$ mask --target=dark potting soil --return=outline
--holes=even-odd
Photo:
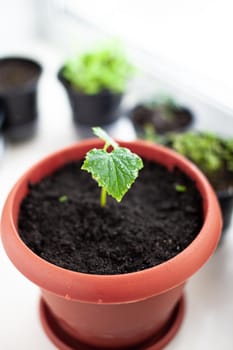
[[[179,108],[171,109],[168,116],[166,112],[163,108],[152,108],[142,105],[138,105],[133,109],[131,113],[131,117],[132,121],[135,126],[136,130],[138,130],[139,134],[144,134],[145,130],[144,130],[147,125],[151,125],[157,133],[162,134],[173,131],[177,131],[185,129],[189,127],[192,123],[193,117],[190,111],[186,108]]]
[[[172,172],[167,171],[163,166],[144,160],[144,167],[140,172],[139,177],[120,203],[109,197],[106,208],[101,208],[99,204],[100,189],[92,178],[90,174],[80,169],[82,162],[69,163],[37,184],[30,184],[30,192],[22,202],[19,215],[19,231],[21,237],[28,247],[42,258],[61,267],[71,270],[94,274],[119,274],[137,271],[157,265],[175,256],[188,246],[198,233],[203,223],[202,206],[201,198],[193,182],[177,169]],[[177,183],[186,186],[187,190],[183,193],[176,190]]]

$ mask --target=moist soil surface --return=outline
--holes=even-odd
[[[190,244],[198,233],[203,223],[202,204],[200,196],[193,182],[177,169],[171,172],[162,166],[148,161],[144,161],[144,168],[140,171],[138,179],[120,203],[109,197],[105,208],[101,208],[99,204],[100,189],[89,173],[80,169],[82,161],[67,164],[67,165],[35,184],[29,184],[29,192],[21,204],[18,226],[21,238],[30,249],[42,258],[54,264],[67,269],[92,274],[120,274],[138,271],[160,264],[178,254]],[[176,188],[177,184],[186,186],[186,191],[180,193]]]
[[[21,86],[32,82],[35,79],[37,79],[40,69],[35,65],[29,61],[25,61],[18,59],[8,59],[0,61],[0,93],[5,93],[12,90],[23,87]]]
[[[169,117],[163,108],[152,108],[142,105],[138,105],[132,110],[131,114],[131,118],[134,125],[139,134],[143,135],[145,131],[145,127],[148,125],[153,126],[155,132],[159,134],[163,134],[167,132],[177,131],[181,131],[187,128],[191,125],[193,118],[191,112],[186,108],[181,107],[179,108],[174,108],[169,111]]]

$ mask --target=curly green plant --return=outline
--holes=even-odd
[[[71,59],[66,62],[62,71],[63,75],[71,84],[77,90],[87,94],[95,94],[103,90],[109,90],[113,92],[120,93],[124,91],[126,87],[126,83],[133,74],[135,70],[128,60],[121,46],[115,43],[113,43],[103,47],[99,47],[94,50],[90,50],[82,54]]]
[[[142,159],[136,154],[131,152],[128,148],[120,147],[104,130],[99,127],[93,127],[93,133],[105,142],[103,149],[98,149],[94,148],[87,153],[83,164],[82,169],[90,172],[94,180],[96,180],[101,189],[100,202],[101,207],[106,206],[107,194],[113,196],[119,203],[137,178],[139,170],[142,169],[143,165]],[[111,146],[111,151],[108,150]]]
[[[185,132],[187,133],[170,135],[168,138],[168,143],[174,150],[190,159],[192,161],[210,178],[214,177],[214,176],[224,168],[228,171],[233,171],[233,139],[225,139],[220,137],[213,133],[207,132],[202,132],[198,133],[192,132]]]
[[[157,143],[167,146],[173,149],[177,152],[186,157],[194,163],[207,175],[209,179],[214,181],[216,175],[225,169],[228,173],[233,172],[233,138],[227,139],[220,137],[214,133],[208,132],[194,132],[176,133],[172,133],[165,135],[158,135],[148,124],[145,128],[145,139]]]

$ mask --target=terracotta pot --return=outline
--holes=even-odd
[[[63,85],[66,91],[72,108],[73,118],[74,123],[78,126],[80,125],[91,126],[95,125],[102,126],[110,124],[116,121],[119,117],[119,108],[123,95],[122,93],[115,93],[108,90],[105,90],[93,95],[86,94],[73,88],[71,84],[62,76],[62,68],[58,74],[58,79]]]
[[[3,127],[6,137],[11,141],[21,141],[32,137],[36,132],[38,112],[37,107],[37,98],[38,82],[42,72],[42,68],[36,61],[21,57],[8,57],[0,59],[0,113],[4,113],[4,123]]]
[[[42,292],[41,311],[41,316],[44,327],[50,337],[60,349],[91,349],[96,346],[101,349],[124,348],[135,345],[137,349],[161,349],[172,338],[179,327],[184,309],[182,299],[185,282],[203,265],[214,251],[220,238],[221,226],[221,217],[220,210],[215,193],[202,173],[186,159],[167,148],[139,140],[134,142],[120,142],[121,145],[127,147],[144,158],[157,161],[170,169],[177,166],[195,181],[203,199],[204,224],[201,230],[192,243],[183,251],[175,257],[160,265],[138,272],[119,275],[92,275],[70,271],[56,266],[42,259],[36,255],[22,242],[17,231],[17,224],[19,207],[22,200],[28,192],[28,183],[37,181],[62,166],[67,162],[83,158],[87,151],[94,147],[102,147],[104,143],[95,139],[91,139],[64,149],[49,156],[32,167],[16,184],[9,195],[3,210],[1,225],[2,239],[6,251],[13,264],[28,278],[39,286]]]

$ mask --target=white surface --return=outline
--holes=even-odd
[[[213,97],[217,101],[233,109],[233,101],[232,97],[233,89],[233,50],[232,41],[233,23],[232,19],[233,5],[232,0],[164,0],[114,0],[110,1],[106,0],[54,0],[49,2],[52,6],[48,7],[48,0],[43,0],[44,4],[43,21],[44,35],[49,37],[61,47],[61,45],[67,49],[79,50],[80,46],[84,45],[90,40],[102,35],[116,36],[122,38],[127,44],[144,50],[152,55],[156,69],[165,68],[174,79],[209,97]],[[44,18],[46,14],[46,26],[44,29]]]
[[[187,311],[184,322],[177,336],[166,349],[172,350],[231,350],[233,346],[233,334],[232,330],[233,318],[233,260],[232,256],[233,246],[233,226],[227,234],[227,238],[214,256],[207,264],[187,285]],[[0,170],[1,178],[1,187],[0,208],[2,208],[7,194],[14,183],[23,172],[36,161],[48,153],[71,143],[81,136],[76,134],[71,121],[70,109],[63,89],[56,80],[55,73],[61,61],[60,55],[56,52],[41,44],[27,43],[27,49],[19,52],[26,53],[33,52],[33,58],[39,58],[44,66],[44,73],[40,83],[40,123],[37,137],[32,140],[19,145],[7,145],[5,153],[1,160]],[[51,350],[55,349],[42,331],[38,317],[38,305],[39,293],[38,289],[18,272],[11,264],[0,245],[1,286],[0,293],[0,348],[6,350]],[[187,90],[185,95],[182,89],[172,86],[165,81],[150,81],[145,77],[128,96],[125,102],[128,106],[144,95],[154,92],[154,86],[165,88],[170,88],[182,102],[190,103],[197,113],[197,126],[202,127],[209,126],[226,134],[231,133],[233,122],[231,116],[206,102],[189,95]],[[114,136],[130,139],[135,136],[129,123],[123,118],[114,132]]]
[[[34,0],[0,0],[0,39],[1,45],[0,50],[0,54],[10,46],[13,46],[19,42],[22,46],[22,41],[26,39],[32,38],[36,31],[37,23],[36,18],[36,14],[34,4]]]

